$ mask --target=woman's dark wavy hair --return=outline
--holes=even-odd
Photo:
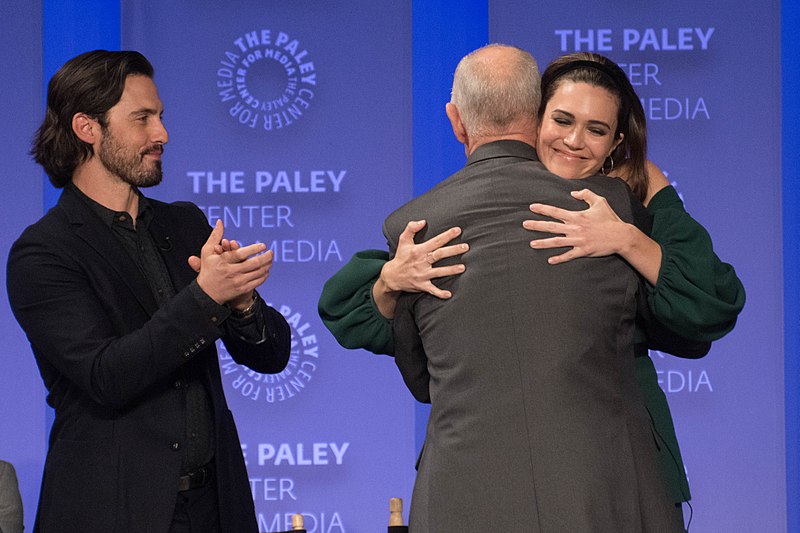
[[[647,149],[646,126],[646,119],[643,107],[624,71],[615,63],[602,55],[584,52],[578,52],[559,57],[549,64],[542,76],[542,103],[539,110],[540,123],[544,116],[545,107],[563,81],[581,82],[606,89],[619,101],[618,123],[615,138],[622,132],[624,139],[610,155],[617,165],[626,164],[629,169],[628,184],[638,198],[644,201],[648,188],[648,178],[646,170]]]
[[[72,120],[75,114],[84,113],[98,121],[102,127],[106,127],[106,114],[120,99],[124,89],[126,78],[131,75],[153,76],[153,67],[143,55],[134,51],[116,51],[97,50],[81,54],[65,63],[49,81],[46,115],[32,142],[31,155],[44,169],[55,187],[62,188],[72,179],[72,175],[77,166],[94,154],[92,146],[80,140],[72,129]]]

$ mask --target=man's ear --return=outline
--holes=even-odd
[[[446,115],[450,121],[453,132],[458,141],[466,146],[468,141],[468,135],[460,116],[458,109],[453,103],[446,103]]]
[[[93,145],[100,140],[100,126],[97,120],[96,120],[84,113],[80,112],[74,115],[72,119],[72,127],[73,131],[80,140],[88,144]]]

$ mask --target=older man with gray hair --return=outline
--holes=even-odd
[[[521,221],[530,218],[529,203],[538,202],[575,210],[580,207],[569,192],[587,188],[606,198],[620,219],[634,221],[634,207],[623,182],[602,176],[566,181],[546,171],[534,152],[540,74],[531,55],[514,47],[490,45],[463,57],[455,73],[452,98],[446,109],[454,133],[468,156],[466,167],[390,215],[383,228],[393,255],[409,220],[426,220],[427,227],[417,233],[421,239],[459,226],[471,248],[463,257],[464,274],[440,279],[439,287],[453,296],[444,300],[427,293],[398,295],[379,280],[372,291],[376,302],[386,316],[394,315],[394,356],[408,386],[420,401],[431,401],[432,407],[411,506],[410,527],[415,533],[481,531],[569,532],[612,531],[678,531],[668,505],[650,427],[633,371],[632,342],[639,280],[632,268],[617,256],[580,259],[552,269],[541,249],[532,251]],[[454,258],[447,258],[438,265],[453,266]]]

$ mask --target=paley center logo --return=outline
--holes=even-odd
[[[243,126],[253,129],[270,132],[288,127],[302,118],[312,105],[315,95],[317,81],[315,67],[307,51],[298,40],[283,32],[273,32],[270,28],[247,32],[233,40],[231,48],[225,51],[218,67],[216,86],[220,100],[226,107],[231,118]]]
[[[245,398],[255,401],[273,403],[286,401],[303,392],[311,381],[318,367],[319,359],[318,342],[309,322],[304,319],[302,314],[286,305],[278,306],[268,303],[283,315],[290,326],[292,335],[290,359],[285,369],[277,374],[261,374],[235,362],[222,343],[218,341],[218,348],[222,377],[231,389]]]

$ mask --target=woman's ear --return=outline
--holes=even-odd
[[[623,142],[624,138],[624,133],[620,132],[618,137],[611,148],[607,156],[607,157],[611,155],[616,148]]]

